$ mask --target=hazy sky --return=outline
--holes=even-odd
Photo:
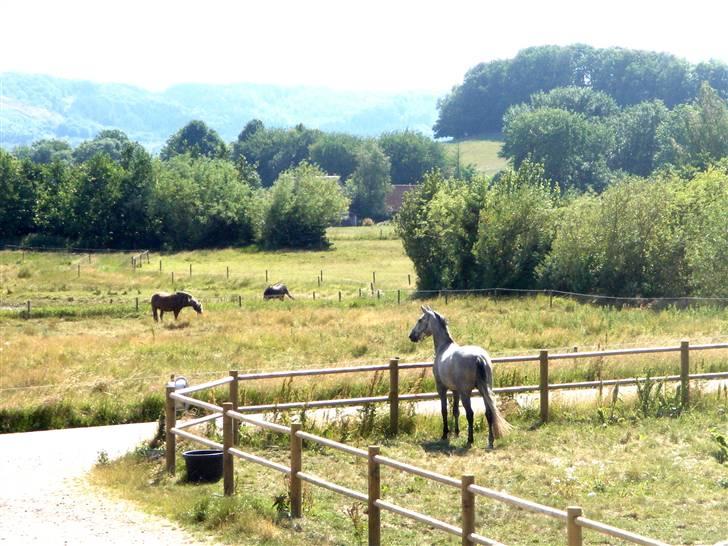
[[[157,90],[182,82],[220,83],[249,82],[375,90],[424,90],[441,92],[461,82],[465,71],[478,62],[511,57],[520,49],[533,45],[583,43],[598,47],[617,46],[670,52],[693,62],[715,58],[728,63],[728,4],[723,0],[653,1],[635,0],[584,1],[554,0],[532,1],[504,0],[499,2],[452,0],[439,2],[316,0],[281,1],[165,0],[84,1],[80,0],[0,0],[0,70],[47,74],[90,81],[127,83]]]

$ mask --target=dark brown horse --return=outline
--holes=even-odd
[[[282,301],[286,295],[290,298],[294,299],[292,295],[289,292],[285,284],[281,283],[277,283],[267,287],[264,291],[263,295],[264,299],[278,299]]]
[[[201,303],[190,294],[186,292],[179,291],[173,294],[161,292],[154,294],[151,299],[151,303],[153,315],[155,321],[162,319],[165,311],[172,311],[176,320],[181,309],[185,307],[192,307],[199,315],[203,312]],[[159,318],[157,313],[159,310]]]

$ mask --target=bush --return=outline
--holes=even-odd
[[[269,191],[263,235],[263,244],[269,248],[328,248],[330,244],[325,233],[326,228],[337,223],[348,210],[349,200],[343,193],[338,183],[328,178],[316,167],[305,163],[283,173]]]

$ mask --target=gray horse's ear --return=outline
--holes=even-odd
[[[422,305],[421,308],[421,310],[424,312],[422,313],[428,314],[431,310],[426,305]]]

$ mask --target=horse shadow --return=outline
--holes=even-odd
[[[478,449],[473,445],[466,445],[468,444],[460,445],[453,444],[448,440],[441,440],[433,440],[420,442],[420,445],[425,452],[430,453],[436,453],[459,456],[464,456],[470,453],[471,449]]]
[[[168,322],[163,325],[163,328],[169,330],[178,330],[187,328],[191,325],[189,321],[181,321],[179,322]]]

